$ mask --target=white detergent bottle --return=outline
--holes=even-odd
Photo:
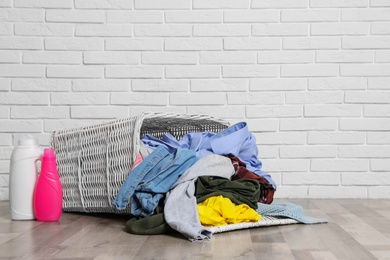
[[[42,155],[42,151],[38,146],[33,136],[29,135],[19,137],[18,146],[15,147],[12,153],[10,163],[10,177],[9,196],[11,212],[11,219],[16,220],[32,220],[36,218],[34,213],[33,204],[34,189],[36,184],[38,171],[37,170],[37,161],[41,159]]]

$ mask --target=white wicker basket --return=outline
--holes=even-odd
[[[190,132],[218,132],[228,127],[229,122],[205,115],[194,115],[159,113],[144,113],[137,117],[121,119],[106,123],[74,129],[54,131],[50,143],[55,150],[57,158],[57,165],[63,189],[63,211],[84,212],[119,213],[130,213],[130,205],[124,210],[118,211],[112,204],[121,186],[129,174],[134,161],[139,151],[140,140],[144,134],[150,134],[159,138],[165,133],[170,133],[178,139]]]

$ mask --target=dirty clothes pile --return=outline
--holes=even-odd
[[[262,164],[258,157],[258,151],[255,138],[245,122],[239,122],[218,133],[204,132],[196,132],[187,134],[179,140],[175,139],[172,135],[166,134],[160,139],[146,134],[142,139],[140,151],[132,170],[117,194],[114,204],[119,210],[130,206],[133,218],[126,223],[126,230],[131,233],[140,234],[159,234],[173,231],[177,231],[192,241],[210,239],[213,234],[207,226],[214,225],[223,225],[245,221],[258,221],[262,216],[256,212],[259,203],[266,204],[272,203],[276,186],[270,175],[262,170]]]

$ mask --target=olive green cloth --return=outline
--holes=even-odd
[[[260,197],[260,186],[257,180],[249,179],[243,179],[231,180],[224,178],[209,176],[202,176],[197,179],[196,184],[196,189],[195,196],[197,199],[197,203],[200,203],[210,197],[221,195],[230,199],[234,203],[238,205],[241,204],[246,204],[252,208],[257,210],[257,203]]]
[[[126,231],[129,233],[141,235],[147,235],[164,234],[171,233],[175,232],[166,222],[164,218],[163,213],[159,213],[148,217],[140,218],[133,218],[127,221],[126,224]]]

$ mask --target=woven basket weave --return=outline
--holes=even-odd
[[[229,123],[223,120],[204,115],[194,115],[159,113],[144,113],[137,117],[121,119],[102,124],[74,129],[54,131],[51,137],[51,145],[55,149],[57,160],[57,166],[63,189],[63,210],[73,212],[126,213],[130,213],[130,205],[124,210],[118,211],[112,204],[121,186],[129,174],[134,161],[139,152],[140,140],[144,134],[150,134],[160,139],[164,133],[170,133],[178,139],[190,132],[219,132],[228,127]]]

